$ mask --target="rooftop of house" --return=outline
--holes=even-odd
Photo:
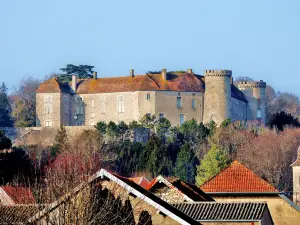
[[[131,178],[127,178],[129,179],[142,187],[146,189],[150,182],[149,180],[144,177],[129,177]]]
[[[200,186],[203,191],[207,193],[279,193],[279,191],[274,187],[266,181],[261,178],[249,169],[247,168],[237,161],[233,161],[229,166],[213,177]]]
[[[38,221],[61,204],[72,199],[75,195],[82,191],[86,185],[96,184],[102,180],[108,180],[125,189],[129,193],[139,198],[147,204],[148,204],[155,208],[159,211],[180,223],[189,224],[200,224],[173,206],[167,203],[148,191],[143,188],[128,178],[123,177],[113,173],[111,173],[103,169],[99,171],[91,177],[90,177],[88,181],[82,183],[71,191],[54,202],[48,205],[45,208],[34,215],[28,220],[31,224]]]
[[[195,185],[191,184],[188,183],[177,178],[170,178],[166,179],[160,175],[153,179],[153,180],[147,187],[146,189],[151,192],[154,193],[163,187],[168,187],[172,189],[177,191],[179,195],[180,195],[188,201],[214,201],[214,199],[212,198]]]
[[[1,186],[0,188],[3,190],[14,203],[15,204],[33,204],[35,203],[35,199],[30,189],[25,187],[21,187],[5,186]],[[0,201],[0,206],[1,204],[1,199]]]
[[[152,73],[130,76],[113,77],[99,78],[77,79],[76,86],[76,93],[81,94],[108,93],[117,92],[149,91],[163,91],[196,92],[204,92],[205,88],[205,76],[195,74],[192,72],[187,72],[181,71],[179,72],[167,72],[166,81],[160,73]],[[54,77],[42,83],[36,92],[39,93],[58,93],[56,92],[73,93],[70,85],[59,82],[57,78]],[[247,101],[243,93],[236,87],[232,83],[231,87],[232,97],[245,102]]]
[[[267,203],[249,202],[196,202],[194,203],[188,203],[172,204],[177,208],[195,220],[201,222],[207,221],[214,222],[212,221],[225,222],[247,221],[252,222],[257,221],[261,221],[266,210],[268,211],[270,218],[271,218],[268,208]]]

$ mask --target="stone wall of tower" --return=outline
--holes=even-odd
[[[218,124],[218,125],[228,118],[231,118],[230,106],[231,102],[231,80],[232,70],[207,70],[204,72],[205,78],[205,87],[204,106],[204,110],[203,123],[208,123],[212,120]]]
[[[61,120],[61,116],[62,112],[61,105],[62,94],[60,93],[37,93],[36,96],[36,126],[40,126],[43,127],[47,126],[46,123],[49,125],[54,126],[60,126],[62,121]]]
[[[248,110],[247,116],[247,120],[260,120],[264,125],[266,121],[266,96],[265,91],[266,87],[266,83],[262,81],[257,81],[259,82],[239,82],[237,85],[239,89],[243,92],[248,102],[248,107],[247,112]]]

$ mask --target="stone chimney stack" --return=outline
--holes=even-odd
[[[192,75],[193,71],[192,69],[188,69],[187,72],[187,73],[191,73]]]
[[[134,69],[131,69],[130,72],[130,77],[133,78],[134,76]]]
[[[74,93],[76,93],[76,75],[74,74],[72,74],[72,80],[71,87]]]
[[[161,71],[161,75],[163,79],[163,80],[167,80],[167,70],[166,69],[162,69]]]
[[[300,147],[299,145],[298,151],[297,158],[295,162],[291,165],[293,170],[293,202],[298,206],[300,206]]]
[[[97,72],[95,70],[93,73],[93,79],[95,79],[96,81],[97,77]]]

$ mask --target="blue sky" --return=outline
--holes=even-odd
[[[276,90],[292,92],[300,96],[300,0],[186,0],[84,0],[10,0],[0,2],[0,26],[1,30],[0,41],[0,81],[4,81],[10,89],[17,85],[22,77],[30,75],[41,79],[47,74],[58,71],[67,64],[88,64],[93,65],[100,76],[113,76],[128,75],[131,68],[135,69],[136,73],[143,73],[150,70],[159,70],[163,68],[174,70],[193,68],[196,73],[203,74],[204,69],[233,69],[233,77],[242,76],[248,76],[254,79],[262,79],[273,86]]]

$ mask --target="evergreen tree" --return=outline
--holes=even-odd
[[[274,127],[280,131],[283,131],[284,127],[288,126],[293,127],[300,127],[300,124],[297,118],[293,117],[292,115],[287,113],[283,111],[279,112],[281,113],[276,113],[272,115],[271,116],[268,122],[269,127],[274,128]]]
[[[99,122],[95,125],[95,128],[103,135],[105,135],[107,130],[107,124],[105,122],[101,121]]]
[[[133,130],[137,128],[142,128],[142,125],[137,122],[137,121],[134,120],[130,122],[129,125],[129,129],[132,130]]]
[[[68,139],[65,127],[63,126],[61,126],[59,130],[57,132],[53,146],[52,151],[53,156],[56,156],[57,153],[60,153],[69,150],[70,145],[69,147]]]
[[[165,139],[166,134],[169,132],[169,131],[171,127],[171,124],[169,120],[165,118],[160,118],[158,121],[157,125],[156,126],[156,132],[158,135],[163,141],[164,144],[165,142],[166,137]]]
[[[155,115],[147,114],[146,113],[143,117],[143,118],[140,119],[140,122],[143,127],[148,128],[151,130],[153,130],[154,129],[157,122],[156,117]]]
[[[110,121],[107,126],[107,133],[108,137],[113,138],[115,138],[119,136],[119,131],[118,127],[114,122]]]
[[[11,117],[11,108],[7,94],[7,89],[5,83],[3,82],[1,87],[0,88],[0,127],[12,127],[13,125],[13,121]]]
[[[1,129],[0,132],[0,151],[6,149],[10,149],[12,145],[12,142],[11,141],[5,134]]]
[[[196,171],[196,164],[197,160],[195,156],[193,151],[190,148],[187,142],[181,148],[178,154],[177,159],[175,165],[174,171],[174,175],[180,179],[190,183],[194,183]]]
[[[167,154],[167,148],[163,145],[158,137],[154,135],[153,134],[147,143],[140,157],[139,168],[143,170],[149,171],[152,175],[152,176],[156,176],[160,174],[167,175],[169,174],[169,171],[171,164]]]
[[[121,121],[118,125],[118,131],[122,139],[122,143],[124,140],[124,136],[128,130],[129,128],[127,124],[123,121]]]
[[[197,172],[196,181],[197,185],[201,185],[209,179],[216,175],[218,173],[224,168],[228,165],[229,162],[227,154],[222,150],[220,149],[215,145],[214,144],[201,161],[200,165],[198,166],[197,167]]]

